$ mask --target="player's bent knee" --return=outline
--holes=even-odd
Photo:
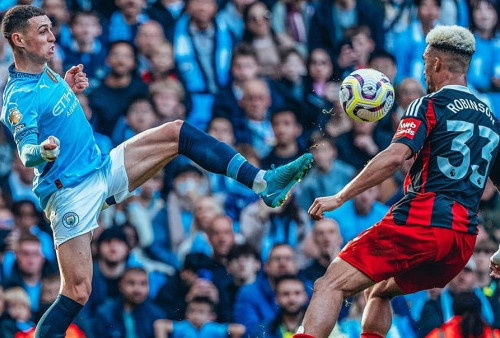
[[[90,296],[92,288],[91,283],[91,278],[84,278],[72,284],[66,283],[63,288],[63,293],[82,305],[86,304]]]
[[[184,121],[180,120],[173,120],[175,121],[165,123],[161,126],[165,134],[169,136],[170,137],[174,136],[174,135],[178,137]]]
[[[320,294],[324,292],[329,293],[338,293],[344,299],[350,297],[353,293],[348,290],[346,285],[342,279],[334,278],[328,274],[325,275],[316,280],[314,284],[313,293]]]
[[[399,289],[393,280],[384,280],[374,285],[365,291],[365,296],[366,298],[373,297],[384,298],[388,298],[390,299],[394,297],[399,294],[400,294]]]

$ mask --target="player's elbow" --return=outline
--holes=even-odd
[[[405,145],[401,144],[396,144],[392,143],[385,151],[385,160],[387,168],[392,172],[396,172],[411,155],[411,151],[409,147]]]

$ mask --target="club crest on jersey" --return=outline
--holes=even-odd
[[[79,217],[76,213],[72,212],[65,213],[62,219],[62,222],[65,227],[70,228],[76,226],[79,222]]]
[[[9,114],[8,119],[12,126],[14,126],[18,124],[21,120],[23,116],[20,111],[17,108],[13,108],[9,110]]]
[[[58,81],[55,75],[54,75],[47,67],[46,72],[48,76],[54,83],[58,83]]]
[[[395,133],[394,138],[399,138],[404,137],[409,139],[413,139],[420,126],[421,122],[421,121],[416,119],[410,118],[406,118],[402,120],[401,120],[397,130]]]

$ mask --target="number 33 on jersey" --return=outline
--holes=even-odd
[[[421,225],[431,225],[450,228],[476,234],[477,218],[476,213],[483,190],[499,150],[500,126],[487,105],[475,97],[465,86],[449,85],[434,93],[415,100],[410,105],[401,120],[392,142],[404,143],[411,148],[416,160],[405,180],[405,197],[393,207],[393,213],[396,224],[411,221]],[[498,183],[500,183],[500,173],[491,172],[492,179],[499,175]]]

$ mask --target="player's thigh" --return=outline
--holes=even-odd
[[[179,121],[170,122],[143,132],[124,142],[124,162],[129,182],[129,190],[132,191],[150,178],[178,154],[178,147],[179,133],[183,122]]]
[[[329,266],[323,277],[317,280],[314,286],[314,291],[322,292],[337,291],[341,292],[345,298],[349,297],[373,285],[375,283],[368,276],[358,269],[341,258],[337,257]]]

